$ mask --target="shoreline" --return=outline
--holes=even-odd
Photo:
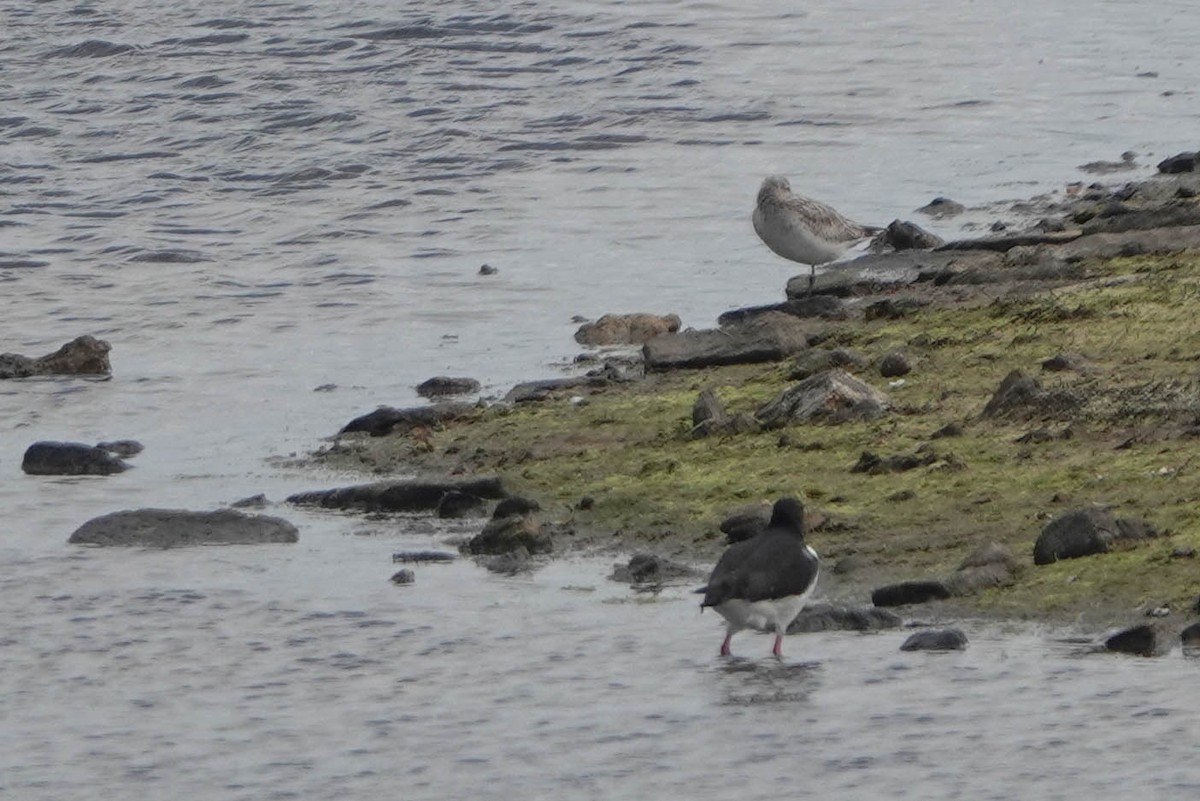
[[[456,407],[455,413],[361,434],[342,434],[309,461],[361,473],[370,481],[407,476],[473,478],[497,475],[511,493],[535,499],[556,553],[603,555],[646,552],[692,565],[711,565],[726,545],[719,522],[740,509],[794,493],[809,509],[810,540],[824,560],[820,599],[869,603],[870,590],[884,584],[952,577],[972,551],[994,544],[1009,555],[1010,574],[950,599],[903,606],[904,612],[926,617],[964,616],[1087,625],[1129,625],[1154,610],[1170,609],[1155,625],[1178,629],[1197,619],[1194,553],[1200,546],[1200,389],[1194,368],[1200,357],[1200,336],[1191,332],[1188,304],[1200,295],[1200,175],[1188,173],[1041,200],[1045,213],[1038,229],[957,242],[935,249],[867,255],[818,275],[814,296],[806,299],[793,285],[808,282],[807,271],[789,282],[788,303],[731,311],[714,337],[731,339],[751,325],[790,345],[779,358],[690,368],[655,364],[655,353],[697,337],[697,332],[664,333],[643,348],[642,366],[608,358],[591,378],[543,381],[511,403]],[[866,419],[761,422],[765,406],[836,350],[859,357],[844,369],[887,397],[885,412]],[[1155,536],[1134,542],[1116,541],[1103,553],[1034,566],[1030,550],[1048,522],[1073,509],[1097,506],[1147,521]],[[1023,404],[988,412],[1003,378],[1019,370],[1037,387]],[[727,426],[698,437],[692,409],[703,390],[714,392]],[[904,372],[882,375],[881,362],[897,353],[907,363]]]

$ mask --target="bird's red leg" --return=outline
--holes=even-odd
[[[720,648],[720,656],[729,656],[731,652],[730,648],[730,644],[732,636],[732,632],[729,632],[724,639]]]
[[[781,649],[782,639],[782,635],[777,633],[775,637],[774,644],[772,652],[775,657],[782,657]]]

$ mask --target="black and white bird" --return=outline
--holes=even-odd
[[[729,655],[732,635],[745,628],[774,631],[775,637],[772,652],[776,657],[781,656],[782,638],[790,624],[804,608],[817,583],[820,557],[805,543],[804,508],[798,500],[788,497],[775,502],[768,527],[755,537],[732,545],[722,555],[710,576],[706,587],[696,591],[705,593],[700,608],[713,607],[726,621],[726,635],[720,649],[721,656]]]
[[[826,204],[793,192],[787,179],[780,176],[769,176],[762,181],[752,219],[754,229],[762,240],[773,252],[787,259],[810,266],[810,292],[815,280],[815,267],[834,261],[852,247],[878,233],[883,229],[854,222]]]

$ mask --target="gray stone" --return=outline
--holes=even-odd
[[[917,632],[908,637],[900,647],[901,651],[916,651],[920,650],[933,651],[964,650],[968,642],[965,633],[958,629],[951,628],[938,630],[925,630]]]
[[[111,366],[108,355],[112,347],[107,342],[85,334],[65,344],[56,352],[37,358],[32,358],[18,354],[8,353],[0,354],[0,379],[17,378],[45,375],[111,375]]]
[[[210,545],[293,543],[298,541],[298,529],[284,519],[262,515],[249,515],[229,508],[207,512],[161,509],[140,509],[114,512],[88,521],[71,534],[68,543],[104,546],[137,546],[163,548]]]
[[[693,330],[661,335],[650,340],[643,346],[644,363],[647,371],[658,371],[686,368],[699,368],[735,364],[748,364],[782,360],[807,348],[807,337],[803,323],[795,317],[779,313],[770,313],[757,318],[750,322],[719,329]]]
[[[1159,534],[1152,525],[1141,519],[1117,519],[1108,511],[1099,507],[1086,507],[1069,511],[1048,523],[1037,538],[1033,550],[1033,560],[1036,565],[1049,564],[1061,559],[1067,559],[1107,552],[1116,540],[1134,540],[1154,537]]]
[[[867,366],[868,361],[866,357],[852,350],[843,348],[832,349],[820,348],[812,348],[797,356],[788,374],[788,378],[794,380],[802,380],[819,373],[835,368],[862,368]]]
[[[592,346],[627,345],[640,345],[659,335],[678,331],[681,325],[681,319],[675,314],[661,315],[642,313],[630,314],[605,314],[596,321],[583,324],[575,333],[575,340],[580,344]]]
[[[941,219],[956,216],[965,211],[965,205],[944,197],[936,197],[923,207],[916,209],[917,212],[930,216],[936,219]]]
[[[900,616],[889,610],[871,607],[855,607],[828,605],[808,607],[788,626],[788,634],[828,631],[873,631],[898,628],[903,622]]]
[[[391,407],[380,407],[374,411],[353,419],[339,430],[339,434],[358,432],[365,432],[373,436],[382,436],[394,433],[406,433],[419,428],[428,428],[473,415],[477,410],[474,404],[462,402],[441,402],[426,406],[398,409]]]
[[[903,351],[895,350],[886,354],[881,360],[879,366],[880,376],[887,378],[893,378],[906,375],[911,372],[912,368],[911,361]]]
[[[931,249],[945,244],[945,240],[939,236],[928,231],[914,223],[896,219],[888,225],[883,235],[883,242],[897,251],[920,249]]]
[[[934,580],[908,581],[881,587],[874,589],[871,596],[873,605],[881,607],[888,607],[923,603],[933,600],[943,600],[949,598],[953,595],[943,582]]]
[[[449,492],[456,492],[485,499],[502,499],[509,496],[498,477],[484,477],[465,481],[430,481],[408,480],[389,481],[299,493],[288,497],[286,502],[298,505],[369,512],[433,512]]]
[[[1160,653],[1161,647],[1157,630],[1153,625],[1144,623],[1120,631],[1106,638],[1104,645],[1106,650],[1114,652],[1147,657],[1154,656]]]
[[[723,327],[751,321],[771,313],[781,313],[800,318],[845,319],[845,302],[836,297],[828,295],[808,295],[803,297],[792,298],[781,303],[741,308],[724,312],[718,318],[718,324]]]
[[[435,376],[423,382],[416,387],[417,394],[422,397],[428,398],[472,394],[480,391],[481,387],[479,381],[468,377]]]
[[[81,443],[42,441],[30,445],[25,452],[22,463],[22,470],[28,475],[111,475],[125,471],[130,466],[106,450]]]
[[[778,427],[789,423],[816,420],[835,422],[879,418],[891,407],[889,400],[885,394],[840,369],[833,369],[812,376],[786,389],[756,412],[755,416],[765,427]]]
[[[701,577],[703,573],[689,566],[673,562],[655,554],[640,553],[632,556],[625,565],[617,564],[610,575],[610,580],[637,586],[659,586],[667,582]]]
[[[393,574],[390,580],[395,584],[400,585],[409,585],[415,582],[415,573],[410,569],[405,568],[400,570]]]

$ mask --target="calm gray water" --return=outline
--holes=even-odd
[[[1135,786],[1142,797],[1186,798],[1200,783],[1193,752],[1200,716],[1184,694],[1197,667],[1177,654],[1157,661],[1081,657],[1041,630],[973,628],[967,653],[937,657],[898,654],[902,634],[791,637],[783,665],[761,658],[770,643],[747,634],[734,641],[745,662],[715,659],[721,629],[681,587],[648,602],[605,580],[608,564],[564,561],[525,579],[496,579],[468,563],[422,568],[413,588],[390,586],[392,550],[438,543],[447,534],[415,520],[373,522],[276,509],[303,528],[299,546],[170,552],[70,550],[64,540],[86,518],[138,505],[208,508],[260,491],[272,497],[353,479],[299,472],[271,459],[309,450],[348,419],[377,405],[414,402],[413,385],[434,374],[474,375],[495,395],[520,379],[552,374],[574,356],[571,316],[618,311],[678,312],[688,325],[708,326],[723,309],[776,299],[793,270],[756,241],[747,218],[760,178],[775,172],[864,222],[885,223],[942,194],[974,206],[1033,195],[1085,177],[1073,165],[1136,150],[1143,176],[1159,158],[1196,146],[1199,17],[1185,0],[964,2],[580,2],[537,0],[522,3],[0,2],[0,350],[40,355],[85,332],[112,342],[113,380],[25,380],[0,384],[0,599],[0,795],[16,799],[157,798],[662,798],[743,797],[1083,798]],[[147,444],[133,471],[110,479],[45,479],[20,474],[20,454],[35,439],[96,440],[131,437]]]

